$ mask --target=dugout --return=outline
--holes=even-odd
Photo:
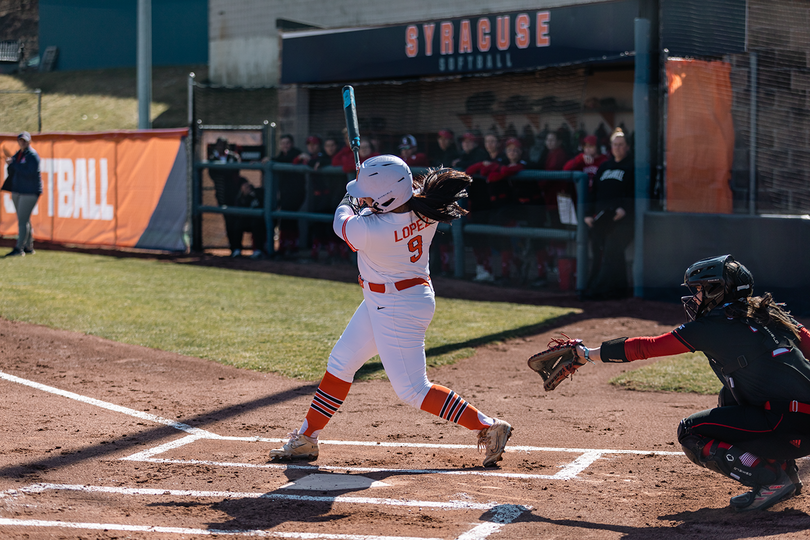
[[[808,8],[786,1],[729,0],[683,1],[617,0],[501,13],[471,12],[466,16],[371,27],[281,31],[280,123],[300,138],[312,133],[338,132],[342,126],[341,109],[334,104],[340,84],[353,83],[360,106],[361,133],[377,138],[382,151],[392,151],[400,134],[412,133],[429,156],[436,152],[435,141],[439,129],[494,131],[523,138],[529,148],[546,130],[568,131],[574,144],[582,131],[600,135],[623,123],[635,147],[637,190],[637,240],[631,256],[636,296],[661,298],[670,295],[686,265],[700,257],[728,251],[747,264],[763,259],[761,245],[778,246],[789,238],[804,238],[805,220],[792,217],[810,212],[810,198],[806,178],[810,157],[803,148],[809,138],[806,71],[808,37],[801,26]],[[782,285],[797,279],[777,279],[785,270],[763,264],[757,283],[795,298],[802,290]],[[677,255],[661,256],[661,250],[677,244]],[[805,274],[807,262],[803,259],[795,266],[797,275]]]

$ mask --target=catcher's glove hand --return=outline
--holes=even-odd
[[[548,349],[532,356],[528,361],[528,366],[539,374],[544,379],[544,390],[549,391],[554,390],[563,380],[572,375],[580,367],[586,363],[581,361],[576,348],[583,341],[579,339],[572,339],[562,333],[565,339],[553,338],[548,344]],[[586,360],[593,363],[587,356]]]

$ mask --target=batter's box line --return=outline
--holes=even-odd
[[[171,464],[204,465],[208,466],[253,468],[346,471],[368,473],[431,474],[493,476],[510,478],[531,479],[566,480],[577,479],[578,475],[605,454],[670,455],[683,455],[677,452],[564,448],[523,446],[507,447],[508,451],[515,452],[561,452],[582,454],[572,462],[562,466],[560,471],[553,475],[462,470],[451,471],[436,469],[403,469],[344,466],[324,466],[277,464],[256,464],[237,462],[221,462],[206,460],[161,459],[154,457],[166,452],[209,437],[203,435],[195,434],[122,458],[125,461],[132,461]],[[375,447],[461,449],[473,449],[477,447],[470,445],[423,443],[383,443],[363,441],[333,441],[319,441],[327,445],[341,445]],[[242,437],[216,436],[217,440],[279,443],[285,440],[256,437]]]
[[[87,404],[140,419],[168,426],[188,434],[188,436],[144,451],[122,459],[136,461],[146,461],[154,456],[196,441],[203,439],[267,442],[284,442],[284,439],[274,439],[258,437],[226,437],[173,420],[107,402],[0,372],[0,378]],[[471,474],[501,476],[511,474],[517,478],[536,478],[565,480],[573,478],[604,454],[622,453],[664,455],[680,455],[680,453],[651,451],[576,449],[560,449],[524,446],[508,447],[511,451],[544,451],[581,453],[581,456],[554,475],[513,475],[516,473],[489,473],[477,471],[457,471],[462,474]],[[463,449],[476,448],[470,445],[352,441],[320,441],[324,444],[408,448],[432,448]],[[339,470],[368,470],[363,468],[344,468]],[[232,464],[228,466],[248,466],[248,464]],[[445,474],[452,474],[452,471],[438,471]],[[379,469],[390,473],[391,469]]]
[[[16,496],[53,490],[143,496],[159,496],[209,498],[240,498],[288,500],[299,502],[315,502],[401,506],[448,510],[481,510],[492,513],[485,521],[459,536],[456,540],[484,540],[532,508],[520,505],[458,501],[443,502],[339,496],[308,496],[271,493],[214,491],[170,490],[151,488],[135,488],[39,483],[20,488],[0,492],[0,498]],[[288,532],[276,532],[258,529],[242,530],[200,529],[148,526],[34,520],[0,519],[0,526],[33,527],[49,527],[97,530],[101,529],[117,531],[212,535],[216,534],[292,538],[350,540],[439,540],[423,538]]]

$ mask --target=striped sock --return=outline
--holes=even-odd
[[[494,423],[492,419],[481,413],[453,391],[440,385],[433,384],[421,405],[421,409],[442,418],[456,423],[471,430],[480,430],[489,427]]]
[[[326,372],[314,396],[303,425],[300,431],[305,436],[317,438],[320,432],[327,424],[333,415],[344,402],[352,383],[344,381],[327,372]]]

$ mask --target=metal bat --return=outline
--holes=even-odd
[[[360,167],[359,147],[360,145],[359,125],[358,123],[354,90],[352,86],[346,85],[342,89],[344,107],[344,111],[348,135],[349,144],[354,154],[356,172]]]

